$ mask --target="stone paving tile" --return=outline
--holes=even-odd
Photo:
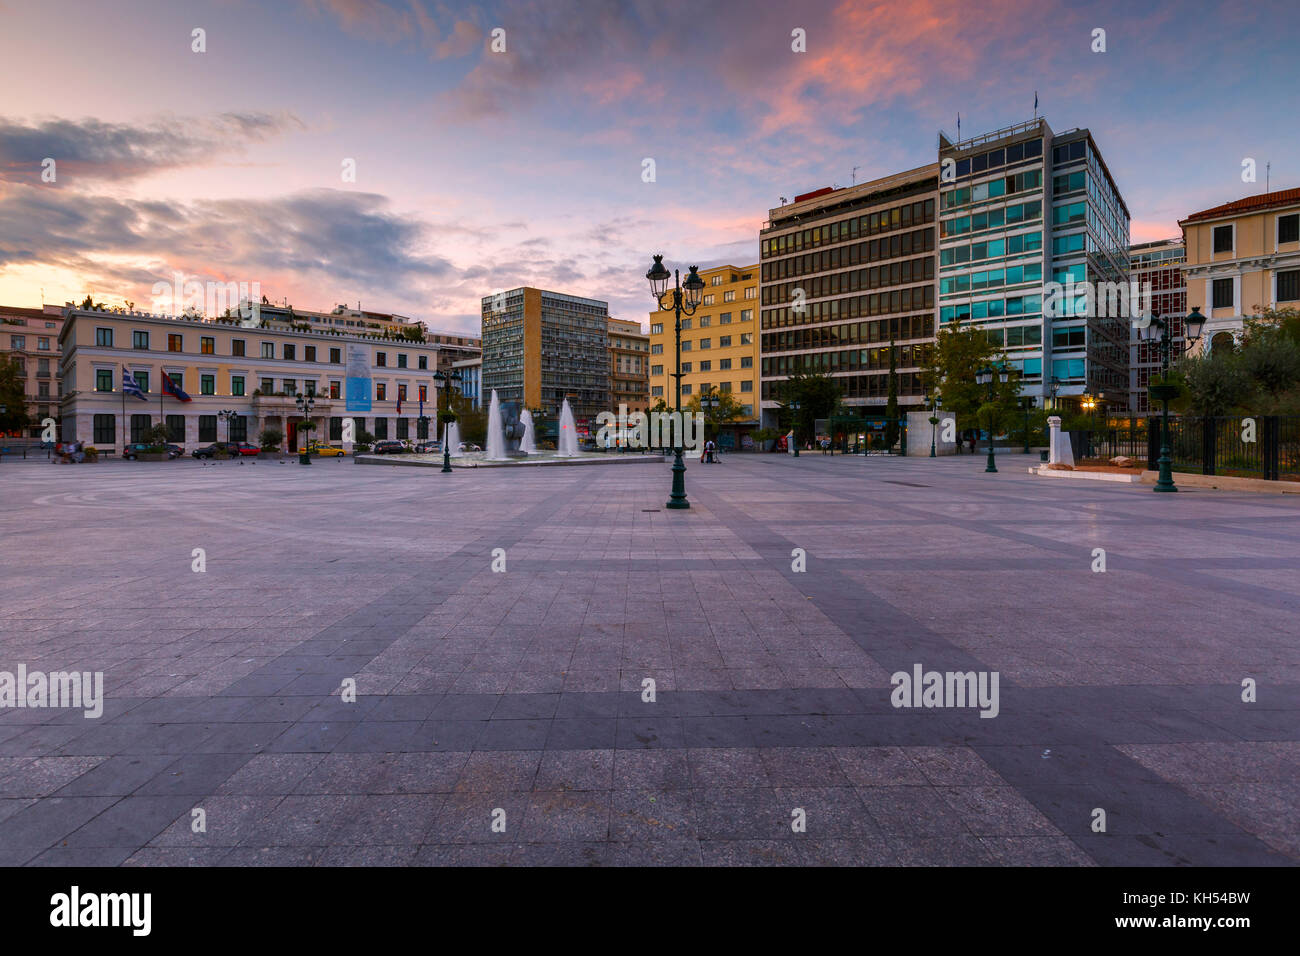
[[[38,495],[57,503],[68,524],[90,519],[164,532],[146,503],[167,492],[232,519],[197,529],[210,548],[238,547],[242,563],[196,585],[185,564],[147,555],[109,584],[91,541],[0,554],[0,667],[104,670],[108,695],[98,721],[73,710],[0,709],[0,865],[1052,865],[1273,865],[1300,861],[1300,672],[1294,653],[1294,608],[1300,593],[1300,501],[1196,489],[1176,497],[1177,521],[1154,509],[1148,488],[1034,480],[1010,465],[994,477],[977,461],[732,455],[726,473],[690,468],[691,513],[644,515],[638,502],[663,498],[661,468],[486,472],[441,485],[367,469],[242,471],[237,499],[215,474],[183,463],[169,471],[8,471],[0,532],[29,527]],[[1000,671],[1000,715],[989,721],[971,710],[897,710],[891,704],[890,675],[920,662],[926,669]],[[394,520],[336,531],[360,495],[378,492],[398,507],[427,510],[454,493],[456,520],[392,562]],[[239,605],[238,625],[196,626],[193,607]],[[1260,681],[1259,703],[1238,702],[1243,673]],[[1087,824],[1093,807],[1107,807],[1109,832],[1094,835]],[[304,545],[288,566],[274,546],[288,536]],[[486,556],[504,546],[512,570],[495,575]],[[1090,573],[1091,549],[1108,548],[1108,574]],[[345,678],[357,678],[361,696],[352,704],[338,694]],[[794,546],[809,552],[806,574],[789,569]],[[1045,603],[1071,627],[1043,627]],[[101,482],[129,493],[84,499]],[[159,587],[187,598],[159,610]],[[33,598],[30,575],[58,583]],[[655,702],[640,699],[644,678],[656,680]],[[192,810],[206,811],[206,832],[193,832]],[[794,810],[803,811],[807,833],[791,829]],[[278,508],[244,511],[271,494]]]

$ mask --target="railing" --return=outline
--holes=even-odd
[[[1174,471],[1231,477],[1300,481],[1300,416],[1203,417],[1170,418],[1170,457]],[[1145,455],[1149,468],[1155,468],[1160,455],[1161,437],[1160,417],[1153,416],[1147,419]]]

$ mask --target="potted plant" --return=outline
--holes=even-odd
[[[258,457],[262,459],[274,458],[278,455],[280,446],[284,436],[278,429],[270,428],[262,430],[259,440],[260,450]]]
[[[1179,382],[1171,376],[1153,379],[1148,388],[1149,396],[1153,402],[1172,401],[1178,397],[1181,391]]]
[[[170,430],[164,425],[159,424],[145,431],[140,440],[148,445],[146,449],[136,454],[137,460],[148,461],[166,461],[170,458],[166,445],[170,437]]]

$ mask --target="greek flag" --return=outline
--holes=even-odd
[[[124,366],[122,372],[122,389],[125,394],[130,395],[144,401],[149,401],[133,377]]]

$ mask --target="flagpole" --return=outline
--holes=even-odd
[[[127,439],[127,422],[125,408],[125,380],[123,378],[119,386],[122,398],[122,414],[123,448],[122,453],[124,459],[126,455]],[[120,374],[124,375],[125,371],[124,365]]]

